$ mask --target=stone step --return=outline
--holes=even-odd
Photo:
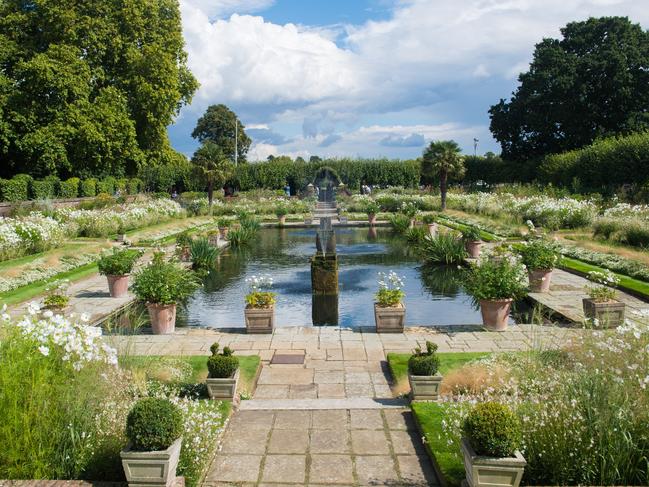
[[[338,410],[361,409],[399,409],[407,407],[408,401],[404,399],[396,398],[361,398],[327,399],[254,399],[241,401],[239,409],[242,410],[329,410],[334,409]]]

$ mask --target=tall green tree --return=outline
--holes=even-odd
[[[223,187],[228,178],[232,176],[234,172],[234,165],[220,147],[211,141],[207,140],[194,154],[191,161],[192,162],[195,176],[201,185],[207,188],[209,205],[212,206],[214,189]]]
[[[429,179],[434,178],[439,180],[441,196],[441,209],[445,211],[446,207],[448,180],[449,176],[458,178],[462,177],[465,171],[464,161],[459,145],[454,141],[450,140],[448,141],[434,141],[424,150],[421,167],[421,172],[424,177]]]
[[[198,84],[187,68],[178,0],[86,0],[79,2],[64,0],[1,0],[0,7],[0,156],[9,162],[0,169],[6,176],[16,172],[26,172],[36,176],[57,175],[112,175],[134,174],[143,163],[156,164],[173,157],[166,130],[181,106],[189,102]]]
[[[202,143],[210,141],[219,146],[227,157],[234,161],[235,147],[235,132],[237,136],[237,144],[238,162],[245,162],[247,153],[252,142],[245,132],[245,128],[233,111],[223,104],[209,106],[204,115],[200,117],[195,128],[192,133],[192,137]]]
[[[490,130],[501,145],[503,158],[525,160],[582,147],[591,143],[598,138],[643,130],[649,127],[649,33],[625,17],[604,17],[569,23],[561,31],[562,39],[545,39],[537,45],[529,71],[519,76],[519,86],[509,101],[503,100],[490,108],[491,123]]]

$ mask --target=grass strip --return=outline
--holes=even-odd
[[[613,272],[620,280],[619,289],[624,290],[645,299],[649,299],[649,283],[635,279],[626,275]],[[600,266],[589,264],[579,260],[567,257],[563,257],[559,267],[569,271],[573,271],[584,276],[593,271],[603,272],[609,270]]]
[[[457,230],[461,232],[469,228],[476,228],[479,232],[482,240],[486,242],[490,242],[499,241],[503,240],[503,238],[491,232],[481,229],[474,225],[469,225],[462,223],[457,222],[451,218],[447,216],[438,215],[437,221],[444,226]]]
[[[469,362],[489,356],[492,352],[445,352],[437,354],[440,360],[440,365],[439,372],[444,375],[453,370],[459,368]],[[407,374],[408,361],[412,354],[408,353],[398,353],[390,352],[387,356],[388,364],[393,378],[396,383],[407,381]]]

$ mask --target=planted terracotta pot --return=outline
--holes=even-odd
[[[107,279],[110,296],[114,298],[120,298],[126,295],[128,290],[128,275],[114,276],[116,275],[106,275]]]
[[[428,226],[428,230],[431,237],[436,237],[438,232],[438,227],[436,223],[429,223]]]
[[[408,377],[411,390],[411,401],[437,401],[439,398],[439,394],[443,378],[441,375],[429,376],[423,376],[411,375],[409,372]]]
[[[230,378],[207,378],[206,382],[209,398],[216,400],[234,400],[236,393],[239,376],[239,369],[237,369]]]
[[[374,302],[375,319],[376,333],[402,333],[404,329],[404,325],[406,309],[402,303],[393,307],[384,307],[380,306]]]
[[[531,292],[540,293],[545,293],[549,292],[550,288],[552,274],[553,270],[551,269],[539,269],[535,270],[532,270],[528,273],[530,289]]]
[[[282,216],[278,216],[278,219],[279,225],[284,226],[286,222],[286,216],[284,215],[280,215]]]
[[[513,301],[512,299],[503,299],[499,300],[481,300],[480,303],[481,312],[484,326],[490,330],[495,331],[502,331],[507,329],[510,309]]]
[[[474,259],[478,259],[480,255],[482,245],[482,241],[466,241],[465,244],[465,248],[470,258]]]
[[[182,439],[178,438],[170,447],[165,450],[157,451],[134,451],[130,449],[130,445],[119,453],[122,460],[122,464],[129,486],[171,486],[174,482],[181,449]]]
[[[183,247],[181,251],[180,256],[181,260],[185,262],[189,261],[191,257],[191,251],[189,247]]]
[[[526,463],[526,461],[519,451],[515,452],[514,456],[501,458],[478,455],[473,448],[467,438],[462,438],[461,443],[461,449],[465,468],[466,478],[466,483],[470,487],[491,487],[495,486],[506,487],[518,487],[521,481]]]
[[[261,334],[262,333],[272,333],[274,328],[274,306],[267,308],[245,308],[244,313],[247,333]]]
[[[176,304],[165,305],[152,303],[147,303],[147,306],[150,318],[153,334],[170,334],[175,331],[176,313]]]
[[[227,239],[229,228],[227,227],[219,227],[220,237],[225,240],[226,239]]]
[[[593,320],[597,320],[598,327],[607,328],[614,328],[623,324],[625,319],[625,304],[614,300],[599,302],[589,298],[584,298],[582,301],[584,314],[587,319]]]
[[[375,225],[376,223],[376,214],[372,213],[370,214],[368,214],[368,221],[371,226]]]

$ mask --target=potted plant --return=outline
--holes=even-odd
[[[220,233],[220,237],[225,240],[226,239],[227,239],[229,228],[231,225],[231,221],[225,218],[221,218],[217,220],[217,225]]]
[[[543,293],[549,292],[552,274],[554,268],[559,261],[560,255],[557,244],[540,238],[536,238],[527,242],[519,251],[523,263],[526,267],[528,271],[529,286],[531,292]]]
[[[343,224],[347,224],[348,222],[348,216],[346,210],[347,210],[345,206],[341,204],[339,205],[338,206],[338,213],[339,223]]]
[[[413,202],[404,202],[401,206],[400,210],[401,214],[405,215],[409,220],[409,228],[414,228],[417,216],[419,212],[418,206]]]
[[[597,284],[594,286],[586,286],[585,289],[589,297],[582,300],[584,314],[587,320],[600,327],[616,327],[624,324],[625,314],[625,304],[616,300],[616,287],[620,281],[618,277],[610,271],[603,272],[599,271],[593,271],[588,273],[588,279]]]
[[[192,238],[188,232],[185,231],[176,236],[176,250],[177,254],[181,260],[187,262],[190,258],[190,247],[192,240]]]
[[[177,303],[187,299],[199,285],[196,276],[190,271],[182,268],[179,264],[165,261],[162,252],[155,252],[152,261],[135,275],[132,289],[138,299],[146,304],[149,313],[153,334],[168,334],[175,332],[176,310]]]
[[[209,245],[216,247],[218,247],[220,238],[221,238],[221,233],[219,229],[214,229],[216,230],[211,230],[207,232],[207,238]],[[191,246],[190,244],[189,251],[189,255],[191,259]],[[227,235],[227,231],[226,229],[226,233]]]
[[[67,290],[69,286],[69,280],[58,280],[46,288],[46,295],[43,301],[43,307],[48,310],[61,312],[67,308],[70,299],[67,294]]]
[[[365,205],[364,209],[366,214],[367,214],[368,220],[370,226],[374,226],[376,223],[376,217],[380,210],[380,206],[374,199],[369,199]]]
[[[110,253],[104,254],[98,261],[98,269],[100,274],[106,276],[109,290],[110,296],[114,298],[119,298],[125,296],[128,290],[128,278],[133,269],[135,264],[142,254],[140,251],[132,249],[122,250],[115,249]]]
[[[405,296],[403,289],[403,281],[393,270],[388,273],[378,272],[379,277],[378,281],[379,289],[375,296],[377,301],[374,304],[376,333],[380,333],[403,333],[406,309],[402,301]]]
[[[428,230],[431,237],[434,238],[437,236],[438,229],[436,216],[432,214],[427,214],[423,216],[422,220],[424,224],[428,226]]]
[[[437,401],[439,398],[439,393],[442,380],[442,376],[437,374],[439,367],[439,358],[437,354],[438,345],[426,340],[426,351],[422,351],[420,347],[416,347],[413,354],[408,361],[408,378],[411,390],[411,400],[416,401]]]
[[[208,359],[207,363],[208,369],[208,377],[206,381],[207,388],[210,398],[218,400],[234,400],[237,388],[239,376],[239,362],[238,357],[234,356],[232,351],[228,346],[224,347],[222,353],[219,353],[220,343],[214,343],[210,348],[212,354]]]
[[[305,225],[311,225],[312,223],[312,216],[307,214],[303,215],[303,220]]]
[[[128,415],[126,425],[126,435],[129,440],[128,446],[120,452],[123,468],[129,485],[146,485],[171,486],[175,480],[177,467],[179,460],[182,442],[183,422],[182,412],[177,406],[167,399],[150,397],[139,400],[133,407]]]
[[[483,259],[471,265],[464,281],[464,286],[467,292],[479,302],[484,326],[492,331],[504,331],[507,327],[509,314],[513,300],[523,297],[526,291],[526,274],[525,269],[516,256],[510,255],[497,259]]]
[[[473,226],[467,226],[462,232],[462,236],[465,243],[465,247],[470,258],[478,259],[480,255],[482,245],[481,236],[479,229]]]
[[[250,288],[249,292],[246,296],[246,307],[244,311],[246,327],[247,333],[272,333],[274,328],[274,315],[275,293],[262,290],[272,286],[273,281],[271,277],[267,276],[253,276],[246,280]]]
[[[286,216],[288,213],[288,209],[284,203],[279,203],[275,208],[275,215],[277,216],[279,223],[280,226],[284,226],[286,221]]]
[[[470,487],[503,486],[518,487],[522,478],[526,462],[519,450],[522,438],[520,422],[513,412],[505,405],[494,402],[478,403],[467,415],[462,425],[463,437],[461,441],[461,449],[463,457],[466,475],[466,482]]]

